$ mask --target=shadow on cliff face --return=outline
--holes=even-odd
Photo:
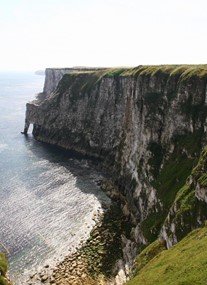
[[[109,174],[100,167],[101,160],[99,159],[92,158],[86,155],[83,155],[73,151],[67,151],[59,147],[36,141],[31,134],[29,134],[23,137],[25,143],[25,147],[29,150],[36,159],[40,161],[45,160],[52,164],[62,167],[70,173],[75,176],[76,180],[76,187],[80,189],[83,193],[95,195],[103,207],[107,207],[110,203],[110,201],[103,191],[100,190],[100,180],[109,178]],[[67,178],[70,179],[70,177]]]

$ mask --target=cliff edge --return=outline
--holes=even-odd
[[[102,162],[113,174],[113,183],[118,186],[120,195],[125,199],[122,208],[124,215],[132,225],[130,237],[123,237],[123,257],[125,264],[125,269],[131,267],[135,256],[139,248],[152,242],[158,238],[165,241],[168,248],[175,244],[195,228],[202,225],[207,217],[207,197],[205,187],[201,187],[192,174],[192,170],[196,165],[204,147],[207,143],[207,66],[173,65],[175,66],[141,66],[134,68],[124,68],[97,70],[86,70],[70,72],[61,72],[54,80],[50,73],[46,73],[44,92],[34,101],[27,104],[25,132],[26,134],[29,124],[33,124],[33,135],[37,140],[99,158]],[[194,199],[189,211],[178,211],[189,196]],[[185,185],[191,185],[196,184],[195,191],[179,190]]]

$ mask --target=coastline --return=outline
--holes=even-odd
[[[89,285],[98,285],[115,284],[116,264],[118,260],[122,259],[122,242],[121,237],[123,233],[123,227],[124,217],[121,211],[120,204],[112,199],[111,205],[103,205],[103,208],[99,209],[93,218],[94,225],[87,240],[81,242],[80,247],[76,247],[75,250],[66,255],[62,261],[58,262],[55,266],[45,265],[41,271],[31,275],[25,284],[32,285],[39,285],[43,284],[48,285],[67,285],[80,285],[84,284]],[[105,191],[104,190],[101,186],[101,191]]]
[[[15,276],[13,272],[9,272],[9,277],[13,280],[13,284],[19,285],[34,284],[46,284],[41,282],[42,276],[46,274],[49,276],[53,273],[53,271],[57,269],[59,264],[61,264],[69,256],[75,256],[77,252],[89,238],[91,232],[97,224],[99,219],[103,214],[105,210],[104,207],[109,207],[110,205],[106,201],[102,202],[103,205],[99,204],[96,204],[95,208],[92,209],[89,216],[83,222],[79,233],[68,233],[68,240],[71,240],[68,244],[68,248],[63,251],[61,249],[62,247],[60,243],[60,249],[57,250],[57,255],[48,259],[42,260],[41,264],[40,264],[35,267],[25,271],[20,275],[16,276],[18,279],[14,278]],[[77,219],[78,221],[78,216]],[[72,235],[72,240],[71,238]]]
[[[55,262],[49,263],[44,266],[38,271],[29,275],[25,284],[31,285],[44,284],[64,284],[59,280],[63,281],[64,277],[66,277],[67,272],[67,268],[73,268],[73,270],[78,269],[81,262],[75,263],[75,260],[80,260],[80,254],[81,250],[87,243],[90,238],[90,235],[87,239],[83,240],[80,241],[79,245],[75,247],[72,245],[67,254],[61,259]],[[92,228],[91,233],[97,227],[100,222],[101,218],[104,214],[103,209],[99,208],[97,210],[97,215],[95,212],[93,219],[91,224]],[[75,279],[72,274],[72,270],[71,273],[71,279]],[[89,225],[86,226],[89,227]],[[54,277],[57,276],[56,278]]]
[[[55,237],[55,232],[52,232],[52,236],[54,233],[54,242],[57,246],[56,251],[51,254],[49,252],[45,259],[41,257],[41,252],[36,254],[37,260],[33,261],[34,266],[28,266],[21,271],[15,271],[12,263],[10,263],[10,268],[9,275],[15,285],[21,285],[31,283],[32,279],[34,279],[34,284],[42,284],[40,276],[36,275],[37,279],[28,277],[34,276],[36,272],[46,271],[50,275],[57,266],[59,264],[69,255],[71,255],[85,243],[90,236],[90,233],[105,210],[110,206],[111,202],[110,198],[102,191],[100,185],[102,180],[105,180],[105,173],[96,170],[90,162],[83,164],[82,160],[77,162],[75,161],[72,169],[76,169],[81,164],[85,170],[85,166],[87,171],[82,172],[82,167],[78,168],[76,175],[81,177],[81,179],[77,185],[81,194],[82,185],[81,182],[84,181],[84,187],[86,187],[86,200],[81,200],[79,195],[71,196],[73,200],[77,201],[76,206],[79,210],[74,210],[72,216],[68,215],[69,218],[67,223],[63,223],[62,229],[65,233],[63,242],[59,242],[59,236]],[[74,221],[78,226],[74,228],[67,227],[70,223],[70,216],[73,223]],[[30,251],[29,254],[34,256],[33,251]],[[87,213],[84,216],[80,210],[83,209],[83,213]],[[45,234],[44,236],[45,240],[49,239]],[[65,212],[69,211],[67,207],[65,207]],[[70,187],[65,191],[70,192]],[[46,243],[45,251],[48,248]],[[49,238],[51,235],[51,230],[49,234]],[[86,181],[82,180],[86,177]],[[58,223],[62,223],[60,219]],[[86,201],[91,202],[86,204]],[[78,174],[82,173],[82,176]],[[45,268],[46,265],[47,270]]]

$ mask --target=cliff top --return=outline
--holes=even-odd
[[[75,68],[71,69],[72,73],[68,72],[73,75],[73,76],[83,74],[92,74],[100,79],[100,78],[105,77],[115,77],[122,76],[124,77],[133,76],[152,75],[150,76],[160,75],[177,76],[181,76],[181,79],[184,80],[188,79],[188,78],[193,76],[198,77],[202,77],[207,76],[207,64],[205,65],[147,65],[145,66],[141,65],[133,68],[127,67],[105,68]]]
[[[46,68],[46,71],[49,70],[63,71],[68,72],[78,72],[93,71],[105,70],[109,68],[105,67],[90,67],[78,66],[74,66],[76,67],[72,67],[56,68]]]
[[[162,77],[167,79],[171,77],[175,78],[179,78],[180,82],[188,80],[190,78],[200,78],[207,77],[207,65],[157,65],[147,66],[149,65],[143,66],[141,65],[133,68],[125,67],[110,68],[100,69],[92,69],[88,68],[82,69],[72,69],[72,71],[64,72],[63,78],[58,84],[58,91],[63,92],[74,82],[76,77],[80,80],[81,80],[82,88],[86,90],[91,89],[89,88],[98,82],[103,78],[133,77],[146,76],[157,76]],[[77,88],[80,88],[79,83],[77,83]]]

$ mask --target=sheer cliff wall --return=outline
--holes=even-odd
[[[59,82],[62,78],[64,74],[68,73],[77,72],[81,72],[94,71],[103,70],[100,68],[94,68],[80,67],[77,67],[73,68],[47,68],[45,71],[45,80],[43,92],[45,95],[49,95],[53,92],[54,92]]]
[[[33,135],[37,140],[56,145],[101,159],[104,165],[112,171],[115,183],[119,188],[120,193],[126,198],[126,202],[123,206],[123,210],[133,225],[130,240],[125,243],[128,251],[132,250],[140,244],[147,244],[159,237],[166,240],[168,248],[194,228],[203,223],[207,216],[206,204],[207,198],[205,187],[201,188],[200,193],[190,191],[191,198],[185,208],[181,207],[186,200],[182,187],[189,182],[192,170],[196,165],[202,150],[207,142],[207,66],[142,66],[132,69],[110,69],[100,71],[60,72],[54,81],[47,72],[43,95],[36,100],[27,104],[26,117],[26,124],[34,124]],[[175,203],[181,196],[183,200],[179,203]]]

